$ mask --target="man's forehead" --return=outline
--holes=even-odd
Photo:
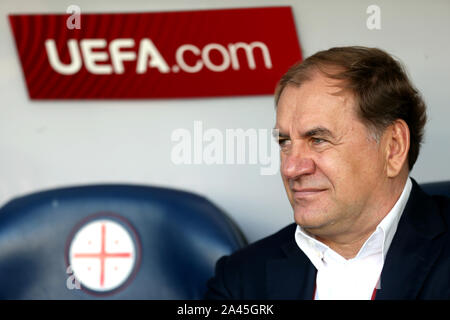
[[[330,134],[339,132],[339,127],[344,126],[351,120],[357,120],[354,98],[352,94],[348,92],[344,92],[341,87],[331,86],[329,82],[323,79],[310,80],[298,88],[292,85],[287,86],[281,95],[277,108],[276,123],[275,127],[283,134],[295,133],[303,136],[312,131],[323,133],[326,130],[315,130],[318,128],[325,128]]]
[[[336,82],[333,83],[323,80],[316,79],[318,80],[309,80],[299,86],[293,85],[287,85],[282,92],[276,109],[287,105],[291,107],[300,105],[301,106],[308,105],[308,103],[323,100],[338,101],[343,104],[348,100],[353,100],[354,96],[350,90],[346,90],[342,87],[336,85]]]
[[[277,107],[277,117],[289,116],[289,117],[303,115],[301,114],[316,113],[338,112],[340,113],[350,111],[355,112],[355,102],[354,95],[348,90],[344,90],[340,87],[330,86],[327,82],[311,80],[299,86],[288,85],[281,94]]]

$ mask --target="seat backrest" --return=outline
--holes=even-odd
[[[421,184],[421,188],[426,192],[431,195],[443,195],[449,197],[450,197],[450,181],[443,181],[439,182],[434,182]]]
[[[0,209],[0,298],[7,299],[199,299],[203,297],[206,282],[213,274],[216,260],[223,255],[228,254],[244,246],[247,242],[237,226],[225,213],[205,198],[188,192],[154,187],[126,185],[95,185],[55,189],[36,193],[11,200]]]

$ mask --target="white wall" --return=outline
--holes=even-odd
[[[422,93],[428,105],[429,119],[426,134],[426,142],[412,175],[420,182],[450,179],[450,127],[448,123],[450,119],[450,46],[449,42],[450,22],[450,1],[384,1],[380,0],[360,1],[252,1],[248,0],[170,1],[166,0],[144,1],[133,0],[121,1],[18,1],[2,0],[0,4],[0,159],[0,205],[15,196],[29,192],[54,187],[90,183],[114,182],[158,185],[194,191],[206,196],[225,210],[238,222],[251,242],[279,229],[294,220],[279,176],[261,176],[256,165],[175,166],[170,160],[170,151],[174,144],[170,139],[172,131],[178,128],[193,128],[194,120],[202,120],[206,128],[271,128],[275,122],[272,96],[213,99],[78,102],[68,101],[38,102],[29,100],[7,15],[11,13],[63,13],[70,4],[80,5],[82,12],[168,11],[177,10],[284,5],[292,6],[304,56],[308,56],[319,50],[334,46],[353,45],[377,46],[397,56],[406,64],[413,81]],[[381,30],[370,31],[366,27],[366,9],[371,3],[381,7]]]

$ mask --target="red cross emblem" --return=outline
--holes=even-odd
[[[100,220],[94,220],[81,227],[76,233],[71,242],[69,252],[70,265],[77,280],[85,287],[91,290],[103,292],[113,290],[121,286],[131,275],[135,265],[136,255],[136,250],[132,235],[126,228],[116,221],[112,219],[102,219]]]

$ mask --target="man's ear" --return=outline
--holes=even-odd
[[[401,171],[404,166],[408,167],[408,154],[410,146],[410,133],[409,128],[405,121],[401,119],[396,119],[387,129],[386,135],[387,141],[386,148],[386,164],[387,176],[391,178],[396,177]]]

